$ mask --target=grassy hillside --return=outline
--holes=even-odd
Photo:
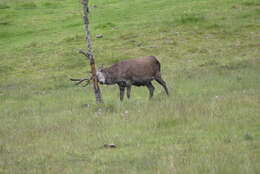
[[[131,99],[120,103],[117,86],[101,86],[103,97],[105,104],[101,106],[96,105],[91,86],[84,88],[75,86],[69,81],[69,77],[84,77],[90,69],[85,57],[77,53],[78,49],[86,47],[82,22],[82,12],[80,0],[0,0],[0,173],[126,173],[199,174],[203,173],[222,174],[257,174],[260,170],[260,34],[260,4],[258,0],[156,0],[91,0],[91,31],[97,63],[107,66],[120,60],[141,56],[154,55],[160,60],[162,67],[162,74],[170,89],[171,96],[167,97],[161,87],[154,82],[156,88],[154,98],[148,101],[148,89],[133,87]],[[118,147],[114,149],[106,149],[102,145],[114,142]],[[96,39],[96,34],[103,34],[104,38]]]

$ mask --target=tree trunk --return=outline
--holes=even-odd
[[[96,97],[96,103],[103,103],[103,102],[100,89],[98,83],[96,76],[96,68],[95,61],[92,50],[92,45],[90,37],[89,24],[89,17],[88,19],[89,11],[88,4],[89,0],[82,0],[83,10],[84,14],[83,18],[85,31],[86,35],[87,47],[87,52],[80,51],[80,53],[83,53],[88,59],[90,63],[92,76],[94,92]]]

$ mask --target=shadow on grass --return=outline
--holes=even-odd
[[[196,24],[201,23],[206,21],[205,17],[199,14],[185,14],[181,16],[176,22],[179,24],[185,25],[186,24]]]
[[[104,29],[116,27],[116,24],[115,24],[111,22],[107,22],[107,23],[97,25],[96,27],[95,25],[95,29]]]
[[[62,5],[58,3],[46,2],[44,4],[43,2],[43,7],[55,9],[61,6]]]
[[[22,3],[18,3],[16,7],[16,9],[19,9],[17,10],[22,9],[33,9],[37,8],[37,5],[33,2],[20,2]]]
[[[10,8],[10,6],[4,3],[0,3],[0,9],[6,9]]]
[[[260,4],[260,2],[252,1],[245,1],[241,3],[242,5],[247,6],[259,6]]]

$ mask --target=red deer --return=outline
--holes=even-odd
[[[160,62],[153,56],[147,56],[145,57],[132,59],[121,61],[107,68],[99,68],[96,75],[98,80],[100,84],[104,84],[109,85],[116,84],[119,86],[120,92],[120,100],[122,101],[124,97],[124,92],[126,87],[127,89],[127,97],[130,98],[131,88],[132,85],[137,86],[145,86],[148,88],[150,95],[150,99],[153,95],[154,89],[155,89],[151,82],[152,80],[156,80],[160,85],[162,85],[167,95],[169,95],[168,89],[166,85],[166,82],[162,79],[160,71]]]

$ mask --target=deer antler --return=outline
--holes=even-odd
[[[86,81],[86,84],[82,86],[84,87],[88,85],[92,79],[94,77],[91,76],[90,78],[76,79],[71,78],[70,80],[72,81],[76,81],[78,82],[74,84],[77,85],[78,85],[85,81]]]

